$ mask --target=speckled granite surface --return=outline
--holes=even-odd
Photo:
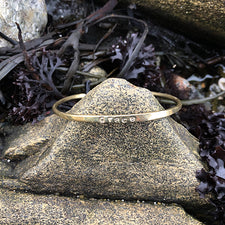
[[[181,31],[183,33],[187,36],[193,37],[201,41],[201,42],[206,40],[217,45],[225,46],[224,42],[225,36],[225,6],[224,1],[216,0],[131,0],[120,0],[120,2],[127,3],[136,3],[140,8],[145,10],[149,16],[153,16],[153,15],[165,25],[170,27],[170,29]]]
[[[102,124],[65,121],[54,115],[43,121],[44,126],[38,132],[35,128],[13,141],[4,154],[12,159],[19,152],[24,154],[20,163],[15,168],[15,175],[22,182],[27,185],[30,190],[40,192],[40,191],[82,194],[90,197],[103,196],[110,198],[141,199],[174,202],[184,202],[194,204],[199,202],[199,197],[195,190],[198,183],[195,177],[195,170],[203,168],[196,155],[198,144],[197,140],[183,127],[170,118],[165,118],[149,122],[120,124]],[[123,79],[108,79],[94,89],[71,110],[75,113],[90,114],[114,114],[147,112],[157,110],[162,108],[148,89],[135,87]],[[28,140],[28,147],[24,146],[24,140]]]
[[[114,224],[119,225],[133,225],[138,224],[142,225],[149,224],[153,225],[162,224],[166,224],[171,225],[175,224],[186,225],[198,225],[202,224],[187,214],[185,212],[182,208],[175,205],[165,206],[161,204],[133,203],[117,201],[89,200],[83,200],[61,196],[47,195],[37,195],[26,193],[21,193],[0,189],[0,224],[12,224],[16,225],[27,224],[58,224],[62,225],[69,224],[84,224],[88,225],[99,224],[110,225]]]
[[[198,185],[195,175],[196,170],[201,169],[202,165],[197,157],[198,142],[185,128],[177,123],[171,118],[165,118],[153,121],[134,123],[118,123],[108,124],[90,123],[67,121],[53,114],[36,125],[28,125],[14,129],[6,142],[6,148],[4,152],[5,159],[16,160],[17,164],[14,169],[10,168],[10,163],[0,165],[3,169],[1,187],[10,190],[24,190],[36,193],[48,193],[74,196],[83,195],[88,199],[93,197],[113,199],[142,200],[155,202],[177,203],[198,214],[207,212],[204,207],[208,208],[207,200],[200,199],[195,189]],[[94,89],[71,109],[71,113],[90,114],[119,114],[148,112],[161,109],[162,107],[148,89],[135,87],[124,79],[108,79]]]

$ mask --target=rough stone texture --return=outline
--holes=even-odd
[[[198,225],[202,224],[185,213],[183,209],[174,205],[169,206],[159,205],[155,205],[144,203],[131,203],[118,201],[116,202],[112,201],[94,200],[83,200],[66,197],[47,195],[36,195],[16,192],[0,189],[0,223],[3,224],[64,224],[85,224],[89,225],[94,224],[141,224],[165,224],[172,225],[176,224],[187,225]]]
[[[29,130],[27,137],[15,139],[5,152],[12,158],[19,151],[29,157],[19,163],[15,169],[15,174],[21,182],[27,185],[30,190],[37,191],[81,194],[90,197],[98,197],[152,200],[155,201],[174,202],[184,204],[199,204],[199,197],[195,190],[198,185],[195,175],[195,170],[203,168],[196,155],[198,143],[196,139],[183,127],[170,118],[166,118],[148,122],[124,124],[102,124],[75,122],[67,122],[63,123],[61,119],[54,115],[47,119],[46,125],[42,128],[40,136],[36,131]],[[85,114],[122,114],[147,112],[162,109],[158,102],[147,89],[135,87],[123,79],[108,79],[90,92],[87,96],[74,106],[71,112]],[[24,139],[28,140],[28,145],[31,146],[29,140],[42,140],[45,135],[51,141],[41,148],[37,145],[34,155],[30,155],[30,148],[26,148],[22,143]]]
[[[47,23],[47,12],[45,2],[44,0],[35,0],[31,1],[23,0],[18,1],[12,0],[0,0],[0,31],[14,40],[18,40],[18,31],[16,27],[15,22],[19,24],[21,28],[24,41],[31,40],[38,37],[45,27]],[[9,46],[9,43],[1,38],[0,39],[0,47]]]
[[[0,161],[0,177],[11,177],[13,173],[12,167],[9,165],[9,163],[2,161]]]
[[[9,127],[4,130],[8,135],[7,135],[6,139],[4,155],[7,159],[15,161],[21,160],[33,155],[44,151],[52,145],[55,139],[59,134],[61,129],[63,130],[67,123],[67,121],[60,118],[55,119],[57,118],[53,116],[45,119],[34,125],[28,124],[20,126]]]
[[[203,41],[205,40],[210,41],[216,44],[225,46],[224,42],[225,38],[225,6],[224,1],[218,0],[125,0],[119,0],[122,2],[129,2],[136,3],[144,9],[148,11],[148,15],[155,15],[159,19],[161,18],[163,24],[169,25],[173,29],[179,30],[187,35],[194,37]]]

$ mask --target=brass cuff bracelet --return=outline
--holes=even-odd
[[[58,101],[53,105],[53,109],[54,113],[63,118],[68,120],[75,121],[87,122],[108,123],[118,123],[137,122],[141,122],[159,119],[162,118],[167,117],[177,112],[181,109],[182,105],[181,101],[177,98],[171,95],[163,93],[151,92],[154,96],[161,97],[165,99],[173,100],[171,101],[176,104],[175,106],[165,110],[150,112],[146,113],[132,114],[110,115],[81,115],[73,114],[66,112],[62,112],[57,109],[57,107],[61,104],[71,100],[79,99],[83,98],[86,94],[77,94],[66,97]]]

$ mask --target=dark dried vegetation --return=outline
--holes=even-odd
[[[205,47],[174,33],[155,25],[147,19],[147,23],[140,19],[135,19],[139,16],[138,12],[134,17],[135,11],[128,9],[129,15],[108,15],[117,4],[117,0],[110,0],[107,4],[81,21],[75,21],[65,24],[61,24],[56,27],[48,27],[51,31],[40,38],[24,43],[19,26],[19,42],[9,39],[8,41],[13,44],[15,48],[0,48],[0,108],[2,121],[9,121],[14,124],[23,124],[29,122],[36,122],[51,113],[51,108],[55,101],[66,95],[83,92],[87,92],[96,85],[109,77],[122,77],[139,86],[157,91],[168,92],[179,97],[189,98],[189,89],[177,89],[177,84],[171,81],[175,74],[180,74],[184,80],[193,73],[204,74],[206,70],[214,73],[217,63],[224,63],[224,51]],[[197,177],[201,183],[197,189],[202,197],[211,192],[214,197],[210,202],[215,206],[214,219],[225,225],[225,113],[213,113],[202,105],[185,106],[177,118],[182,123],[194,134],[200,139],[200,155],[209,168],[197,172]],[[89,73],[94,66],[100,66],[108,73],[105,77]],[[106,28],[100,28],[106,21],[110,26]],[[207,89],[207,85],[203,92]]]

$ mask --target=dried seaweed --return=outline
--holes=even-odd
[[[207,162],[208,167],[208,171],[204,169],[197,171],[196,176],[200,182],[200,184],[197,189],[201,197],[204,197],[207,193],[211,193],[216,197],[213,199],[211,199],[211,203],[215,206],[214,219],[220,221],[221,224],[225,224],[225,113],[215,113],[210,115],[202,121],[199,127],[200,155],[205,162]]]
[[[77,25],[77,29],[73,30],[73,25],[69,26],[71,34],[68,39],[67,34],[69,33],[62,34],[67,36],[58,38],[56,31],[52,32],[41,38],[24,43],[22,37],[22,31],[17,23],[19,43],[14,49],[6,48],[0,48],[0,54],[5,55],[3,59],[0,63],[0,79],[3,86],[8,82],[12,87],[13,93],[9,91],[7,94],[10,94],[7,99],[11,105],[9,113],[11,120],[15,123],[25,123],[31,121],[37,121],[39,117],[49,111],[54,102],[63,96],[62,93],[68,92],[69,87],[73,85],[73,77],[79,65],[80,56],[79,55],[79,40],[81,35],[91,23],[104,16],[114,8],[117,3],[117,0],[109,0],[104,6],[81,21],[74,24]],[[54,74],[57,73],[57,69],[62,63],[62,58],[66,62],[66,66],[70,68],[65,76],[57,77],[57,87],[54,82]],[[65,51],[72,46],[74,54],[67,58],[67,55],[64,55]],[[58,87],[64,83],[60,93]],[[82,44],[87,50],[89,47]],[[94,50],[95,46],[90,47]],[[80,35],[73,35],[77,33]],[[47,41],[44,44],[43,41]],[[45,46],[47,50],[45,52]]]
[[[31,64],[36,71],[31,71],[20,68],[19,72],[14,71],[14,79],[15,91],[12,97],[12,106],[10,110],[9,114],[14,123],[25,123],[30,121],[34,122],[38,120],[38,118],[49,110],[50,110],[56,99],[62,97],[61,93],[57,89],[53,81],[53,75],[55,71],[63,62],[55,55],[50,52],[43,51],[41,57],[37,57],[35,54],[30,59]],[[34,79],[34,73],[39,75],[40,79]]]
[[[154,52],[154,48],[152,44],[146,46],[144,44],[138,53],[131,66],[126,72],[123,76],[125,79],[129,80],[141,78],[140,77],[141,74],[142,85],[141,86],[148,88],[150,88],[154,86],[159,82],[160,76],[159,69],[157,65],[157,60]],[[120,65],[120,68],[123,68],[127,61],[131,56],[136,46],[140,39],[140,38],[137,33],[132,33],[125,39],[120,39],[117,44],[113,45],[112,48],[112,54],[114,54],[110,57],[113,62],[117,61]]]

